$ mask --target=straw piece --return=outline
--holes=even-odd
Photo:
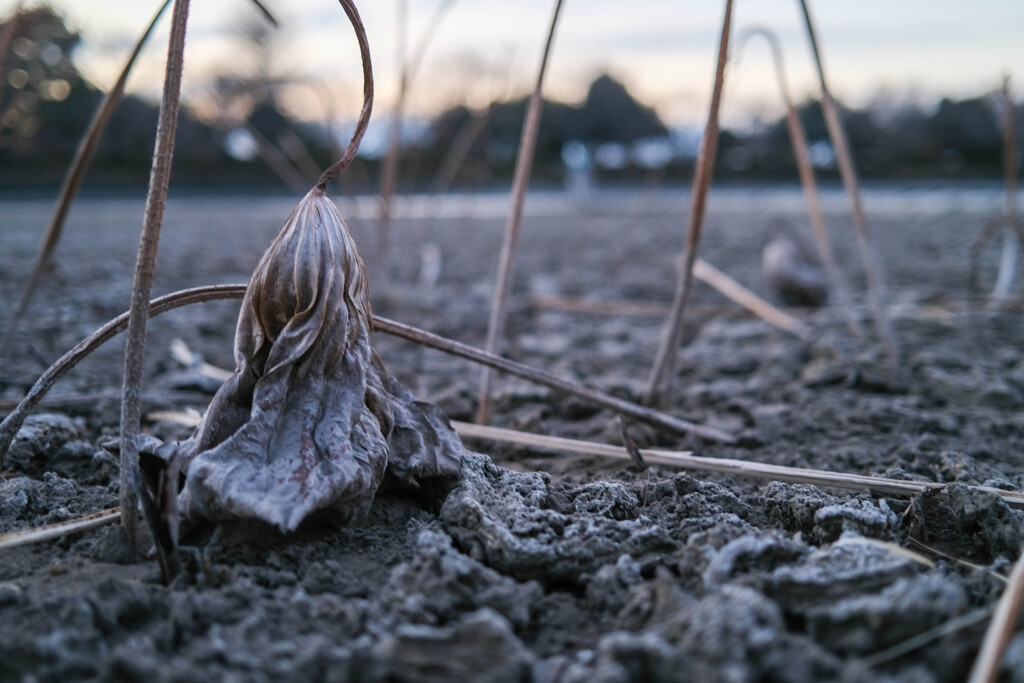
[[[807,341],[813,336],[813,330],[809,325],[765,300],[704,260],[699,258],[694,263],[693,276],[709,285],[721,294],[776,327]],[[659,317],[669,312],[669,306],[644,302],[587,300],[568,297],[538,296],[532,299],[534,306],[580,312],[615,315],[627,315]]]
[[[461,437],[507,442],[550,450],[603,456],[632,461],[633,459],[627,448],[611,445],[565,438],[534,434],[520,431],[452,420],[452,424]],[[639,452],[645,461],[659,463],[658,454],[664,452],[640,448]],[[690,451],[663,451],[677,455],[692,456]],[[659,464],[672,464],[670,460]]]
[[[868,491],[876,495],[911,497],[929,490],[940,490],[947,484],[889,479],[870,476],[774,465],[731,459],[693,456],[691,453],[656,449],[641,449],[640,453],[648,463],[659,464],[688,470],[718,473],[856,491]],[[602,449],[601,455],[630,458],[626,449],[557,437],[544,437],[512,430],[452,421],[460,435],[547,447],[554,449],[597,454],[597,449]],[[1024,493],[979,486],[969,486],[970,489],[993,494],[1002,498],[1011,508],[1024,509]]]
[[[540,124],[543,82],[563,0],[556,0],[534,88],[524,120],[515,167],[512,189],[512,204],[503,238],[485,345],[487,353],[498,354],[504,339],[504,330],[515,267],[525,196],[529,182]],[[480,377],[476,422],[486,425],[490,420],[492,411],[491,396],[493,381],[493,372],[486,367]]]
[[[1024,551],[1014,567],[988,628],[980,650],[971,671],[969,683],[992,683],[998,679],[1005,649],[1016,629],[1024,596]]]
[[[117,522],[121,516],[120,508],[114,507],[82,518],[56,523],[33,529],[10,532],[0,535],[0,550],[8,550],[21,546],[53,540],[67,535],[91,530]]]
[[[903,642],[871,655],[861,658],[866,666],[873,667],[900,657],[916,650],[957,631],[987,619],[994,612],[992,607],[982,607],[974,610],[910,638]]]
[[[704,260],[699,258],[694,262],[693,276],[707,283],[728,298],[777,328],[793,334],[806,341],[813,337],[813,330],[809,325],[776,307],[755,294]]]
[[[586,299],[562,296],[536,295],[531,300],[531,304],[539,308],[560,310],[569,312],[588,313],[606,315],[620,315],[642,317],[663,317],[668,313],[669,307],[665,305],[643,301]]]

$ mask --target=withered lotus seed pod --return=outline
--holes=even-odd
[[[192,438],[182,443],[185,484],[178,503],[186,520],[259,519],[291,532],[315,509],[333,509],[346,521],[370,502],[385,476],[411,486],[421,480],[455,476],[464,447],[445,416],[435,406],[418,401],[391,376],[370,346],[371,315],[365,269],[354,242],[336,207],[319,187],[310,191],[300,202],[255,269],[243,302],[235,337],[236,370],[218,392]]]

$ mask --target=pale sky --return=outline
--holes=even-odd
[[[975,97],[997,89],[1004,74],[1012,74],[1019,100],[1024,86],[1024,0],[810,0],[832,91],[845,103],[861,107],[882,93],[930,104],[942,96]],[[579,102],[593,78],[605,70],[626,83],[635,96],[656,108],[666,122],[681,125],[700,124],[706,116],[724,4],[719,0],[565,0],[544,91],[549,98]],[[455,103],[481,104],[498,96],[525,94],[532,86],[553,5],[553,0],[458,0],[451,6],[427,52],[411,93],[410,110],[425,115]],[[331,93],[338,119],[354,118],[361,94],[359,64],[353,34],[339,5],[333,0],[263,0],[282,23],[271,61],[274,76],[312,80]],[[105,89],[114,79],[127,51],[159,3],[155,0],[50,0],[86,38],[77,61],[89,79]],[[186,91],[199,93],[214,73],[239,70],[239,25],[257,16],[248,0],[193,0],[186,58]],[[816,93],[816,80],[797,0],[735,0],[732,44],[745,27],[761,25],[773,28],[782,40],[790,89],[797,100]],[[754,116],[775,117],[782,111],[766,44],[757,38],[729,66],[722,116],[726,124],[741,124]],[[396,0],[363,1],[359,5],[370,39],[377,85],[376,111],[385,111],[393,104],[396,87]],[[159,94],[166,47],[167,16],[129,83],[130,91]],[[294,113],[312,120],[323,116],[322,98],[313,87],[295,87],[288,98]],[[441,0],[408,0],[410,44],[415,45]],[[0,0],[0,9],[9,12],[14,0]]]

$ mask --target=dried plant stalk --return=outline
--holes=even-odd
[[[64,178],[55,209],[26,286],[10,318],[3,338],[0,342],[0,356],[6,350],[21,320],[62,236],[68,213],[79,191],[94,157],[100,140],[123,94],[127,80],[141,50],[162,14],[170,4],[170,0],[165,0],[135,45],[117,80],[101,101],[80,141]],[[0,60],[6,51],[0,38]]]
[[[142,369],[150,294],[155,267],[159,236],[169,182],[179,106],[180,91],[184,57],[184,44],[190,0],[175,0],[162,100],[159,112],[156,139],[144,220],[140,240],[128,327],[120,425],[122,449],[120,459],[121,474],[120,497],[123,525],[133,546],[138,550],[136,503],[136,489],[139,485],[137,440],[139,433],[141,410]]]
[[[1008,298],[1012,290],[1018,265],[1020,245],[1019,234],[1013,228],[1019,229],[1017,186],[1018,176],[1018,164],[1016,130],[1016,112],[1010,88],[1010,77],[1006,75],[1002,89],[1002,96],[1004,108],[1002,120],[1003,128],[1003,163],[1006,194],[1006,214],[1009,225],[1003,232],[1003,242],[998,272],[992,295],[996,301]]]
[[[96,529],[117,522],[120,517],[120,508],[111,508],[84,517],[52,524],[37,528],[11,532],[0,535],[0,550],[8,550],[25,545],[43,542],[60,538],[70,534]]]
[[[308,180],[289,158],[286,154],[254,127],[244,123],[243,127],[256,143],[258,153],[266,164],[291,191],[297,194],[303,194],[308,186]]]
[[[1024,554],[1023,552],[1014,567],[1002,596],[998,603],[969,678],[969,683],[993,683],[998,680],[1004,652],[1017,627],[1024,595]]]
[[[534,383],[571,394],[642,422],[678,433],[693,433],[707,440],[728,443],[736,441],[731,434],[674,417],[589,388],[579,384],[402,323],[374,315],[373,330],[393,335],[515,375]],[[1,462],[20,427],[57,381],[97,348],[126,328],[129,315],[128,311],[111,320],[78,344],[47,369],[27,394],[0,424],[0,458]],[[171,293],[153,300],[148,315],[155,316],[176,308],[206,301],[244,298],[247,285],[234,284],[198,287]]]
[[[893,479],[794,467],[782,466],[733,459],[698,456],[685,452],[656,449],[640,449],[641,453],[646,462],[700,472],[716,472],[732,475],[855,491],[867,491],[877,495],[909,497],[931,490],[943,489],[947,484]],[[591,442],[539,435],[512,430],[453,421],[460,434],[465,436],[575,452],[582,452],[621,458],[630,458],[625,449]],[[1016,509],[1024,509],[1024,493],[981,486],[970,486],[969,488],[999,496],[1008,505]]]
[[[178,503],[185,520],[257,518],[290,532],[314,510],[330,508],[346,521],[370,501],[387,474],[393,481],[405,483],[454,475],[463,450],[443,415],[435,407],[417,401],[389,375],[369,345],[371,322],[366,275],[352,239],[336,209],[320,188],[314,188],[302,201],[262,259],[246,291],[235,340],[236,373],[221,387],[193,438],[179,445],[186,482]]]
[[[836,262],[820,202],[815,176],[808,152],[807,136],[790,94],[785,73],[781,44],[776,33],[767,27],[758,26],[747,30],[746,37],[761,35],[768,41],[772,55],[778,87],[786,110],[785,119],[804,196],[819,258],[827,273],[837,300],[852,335],[859,340],[863,340],[864,334],[859,321],[853,311],[852,298],[849,287]]]
[[[439,165],[431,186],[431,191],[436,194],[442,194],[448,190],[455,178],[458,171],[473,145],[493,118],[498,109],[497,103],[493,102],[485,109],[474,112],[470,118],[455,135]]]
[[[531,173],[539,128],[542,105],[542,86],[563,0],[556,0],[539,68],[536,82],[524,120],[514,174],[512,189],[512,203],[502,243],[485,344],[485,350],[490,353],[499,353],[504,337],[504,331],[521,226],[524,201]],[[492,409],[491,400],[493,373],[486,367],[481,376],[476,417],[476,422],[485,424],[490,421]]]
[[[838,110],[827,84],[816,34],[806,0],[800,1],[822,93],[822,107],[827,129],[835,151],[840,175],[848,196],[857,237],[857,241],[867,280],[869,300],[877,333],[891,361],[898,361],[899,354],[891,324],[885,308],[885,286],[880,267],[870,240],[869,229],[862,205],[858,178],[845,132],[841,122]]]
[[[422,63],[427,47],[436,33],[445,14],[453,4],[455,0],[446,0],[436,7],[432,18],[417,46],[412,59],[406,60],[405,51],[407,40],[408,6],[407,0],[398,0],[396,31],[397,62],[399,67],[399,88],[389,127],[388,148],[383,164],[380,191],[377,242],[377,256],[381,279],[387,285],[390,275],[390,237],[393,201],[397,183],[403,120],[409,88],[416,71]]]
[[[790,333],[806,341],[813,337],[813,331],[806,323],[767,302],[706,261],[698,258],[693,265],[693,276],[707,283],[722,294],[775,327]]]
[[[372,110],[373,93],[369,49],[361,20],[351,0],[341,0],[359,40],[364,72],[365,107],[344,158],[325,172],[316,186],[302,199],[257,266],[245,293],[235,337],[236,370],[218,391],[192,438],[183,442],[151,448],[158,483],[178,478],[165,474],[180,465],[185,480],[180,496],[163,496],[177,504],[186,523],[255,518],[290,533],[313,511],[330,510],[344,523],[367,507],[382,483],[413,486],[455,476],[464,448],[445,416],[434,406],[417,400],[394,379],[370,347],[371,319],[367,275],[355,244],[334,204],[325,195],[326,184],[354,158]],[[158,531],[173,517],[161,512]]]
[[[675,371],[684,315],[691,288],[694,264],[696,260],[702,231],[707,195],[711,184],[719,134],[719,110],[723,88],[731,24],[732,0],[726,0],[714,83],[708,117],[698,156],[692,191],[690,218],[683,257],[683,266],[677,280],[672,306],[664,328],[654,364],[649,376],[645,399],[647,405],[659,404],[665,399]]]
[[[125,312],[105,324],[80,342],[56,361],[44,372],[25,396],[0,424],[0,463],[6,454],[15,436],[25,420],[39,404],[57,381],[96,349],[127,328],[130,312]],[[219,285],[210,287],[202,287],[179,291],[152,300],[148,309],[148,315],[152,317],[181,306],[219,299],[241,299],[244,295],[245,285]]]

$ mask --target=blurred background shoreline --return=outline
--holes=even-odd
[[[277,56],[289,46],[243,3],[234,9],[243,19],[233,33],[238,59],[217,69],[195,57],[186,62],[186,84],[194,73],[206,74],[201,95],[187,87],[176,148],[172,192],[287,192],[306,186],[346,142],[351,128],[344,107],[320,120],[298,117],[293,100],[297,89],[317,90],[307,74],[287,74]],[[647,102],[633,91],[650,92],[642,80],[616,77],[630,70],[610,59],[586,82],[576,84],[585,91],[581,101],[545,101],[533,175],[534,187],[578,192],[617,186],[650,191],[660,186],[685,188],[692,175],[701,135],[700,121],[684,117],[657,97]],[[30,5],[21,15],[0,75],[0,198],[34,195],[58,187],[77,143],[104,92],[86,76],[79,62],[96,63],[94,17],[82,19],[79,6],[62,8]],[[884,86],[860,106],[843,107],[842,114],[858,169],[866,182],[998,182],[1003,173],[999,65],[993,65],[990,81],[979,81],[976,90],[926,98]],[[526,103],[511,75],[455,73],[448,61],[438,58],[460,87],[435,111],[411,95],[400,125],[398,193],[502,191],[510,181]],[[715,181],[796,185],[796,168],[784,118],[778,107],[752,105],[739,94],[751,86],[751,64],[769,61],[746,46],[730,66],[739,78],[727,96],[725,126],[718,147]],[[157,107],[146,87],[135,87],[124,97],[102,139],[84,187],[85,195],[141,189],[147,184]],[[360,158],[343,179],[339,190],[352,195],[376,192],[396,104],[389,82],[387,50],[377,49],[378,105]],[[818,101],[798,80],[798,114],[807,132],[809,156],[824,185],[837,181],[836,165]],[[414,7],[418,33],[437,2]],[[1014,99],[1019,141],[1024,141],[1024,104]],[[438,65],[427,61],[420,90],[428,89]],[[788,58],[799,78],[807,60],[802,52]],[[160,35],[153,36],[150,59],[159,62]],[[458,24],[463,6],[451,2],[450,20]],[[200,25],[189,39],[200,45],[208,38]],[[704,88],[710,84],[705,73],[689,77]],[[560,47],[556,56],[571,61],[571,47]],[[110,12],[114,3],[98,2],[97,13]],[[290,17],[292,5],[281,1],[279,9]],[[462,144],[462,157],[452,160],[452,149]],[[556,94],[572,94],[554,84]],[[743,101],[747,115],[736,116]],[[843,83],[836,90],[842,105]],[[347,41],[339,26],[338,41]]]

